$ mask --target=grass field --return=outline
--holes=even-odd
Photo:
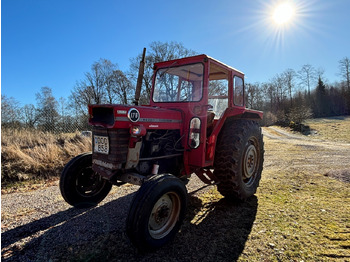
[[[342,117],[322,118],[314,119],[310,119],[304,122],[312,129],[317,131],[317,134],[312,137],[314,137],[331,141],[342,141],[350,143],[350,116],[346,116]]]

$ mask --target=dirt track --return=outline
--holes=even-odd
[[[265,145],[268,139],[268,144],[272,147],[268,147],[269,155],[264,164],[265,169],[271,165],[279,165],[281,169],[286,169],[292,171],[303,169],[316,173],[324,175],[328,174],[337,178],[342,179],[343,175],[339,173],[344,173],[345,175],[344,179],[350,182],[349,173],[350,175],[350,143],[324,141],[313,137],[290,133],[281,128],[275,127],[267,127],[263,129],[265,141]],[[278,146],[288,147],[288,150],[281,151]]]
[[[263,130],[264,137],[271,138],[269,139],[282,141],[286,143],[297,145],[302,143],[305,146],[313,146],[326,148],[332,150],[348,150],[349,153],[350,151],[350,143],[346,143],[325,141],[320,139],[317,139],[317,136],[313,137],[311,136],[307,136],[299,134],[294,134],[284,130],[284,129],[276,127],[264,127]]]

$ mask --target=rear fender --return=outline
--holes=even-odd
[[[225,122],[234,119],[239,119],[256,120],[254,121],[262,120],[263,116],[263,112],[261,111],[254,110],[243,108],[233,107],[235,108],[227,108],[221,118],[217,121],[211,134],[208,138],[207,150],[206,155],[206,165],[212,165],[214,160],[215,154],[215,150],[217,139],[218,136]]]

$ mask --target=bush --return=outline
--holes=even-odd
[[[264,113],[263,119],[261,124],[264,126],[269,126],[275,124],[277,121],[278,120],[275,114],[274,114],[270,111],[266,111],[268,112]]]
[[[300,106],[292,107],[287,117],[290,122],[294,122],[296,124],[300,124],[307,119],[311,118],[313,114],[312,115],[312,111],[309,107],[302,105]]]

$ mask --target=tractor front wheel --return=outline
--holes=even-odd
[[[232,199],[237,199],[244,200],[251,196],[256,192],[261,176],[263,165],[264,154],[262,132],[257,122],[249,120],[244,120],[229,120],[224,126],[218,138],[216,149],[214,167],[214,175],[219,179],[218,190],[223,196]]]
[[[132,243],[141,251],[153,250],[162,246],[172,240],[178,231],[184,219],[187,203],[187,190],[182,181],[170,174],[164,174],[162,175],[156,175],[152,177],[143,184],[138,191],[132,201],[127,220],[127,234]]]
[[[68,203],[75,207],[82,208],[94,206],[96,205],[105,198],[111,189],[112,185],[110,182],[102,178],[99,174],[92,170],[92,153],[84,153],[73,158],[64,168],[61,175],[60,182],[60,188],[61,194],[67,203]]]

